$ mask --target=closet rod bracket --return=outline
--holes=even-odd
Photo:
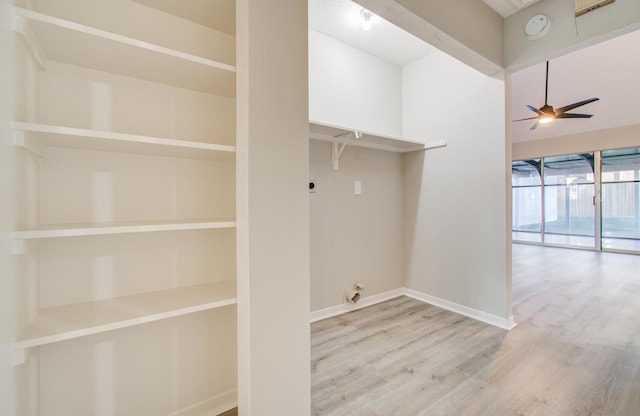
[[[342,154],[345,148],[353,136],[355,139],[359,139],[362,137],[362,133],[357,131],[352,131],[336,136],[334,136],[332,144],[332,167],[334,171],[339,171],[339,161]],[[341,145],[337,139],[342,137],[347,137]]]

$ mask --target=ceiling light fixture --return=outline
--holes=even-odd
[[[545,105],[539,109],[539,111],[538,122],[544,124],[552,122],[555,118],[556,116],[555,112],[552,106],[550,106],[545,103]]]
[[[372,18],[373,14],[367,10],[363,8],[360,12],[360,15],[362,19],[362,28],[365,32],[366,31],[370,30],[372,26]]]

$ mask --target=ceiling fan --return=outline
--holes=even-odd
[[[532,117],[519,119],[514,121],[532,120],[537,119],[536,123],[529,129],[532,130],[536,129],[539,123],[548,123],[556,119],[583,118],[591,118],[593,114],[588,114],[566,113],[568,111],[595,101],[599,100],[599,98],[591,98],[568,105],[554,110],[554,108],[547,103],[548,89],[549,61],[547,61],[546,64],[545,99],[544,105],[540,108],[536,108],[530,105],[525,105],[526,108],[538,114],[534,117]]]

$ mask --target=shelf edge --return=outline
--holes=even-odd
[[[14,130],[34,133],[55,134],[77,137],[85,137],[109,140],[116,142],[128,143],[145,144],[152,146],[166,146],[179,148],[218,152],[234,153],[237,150],[235,146],[215,144],[203,142],[182,140],[124,133],[87,129],[23,122],[14,121],[12,124]]]
[[[84,25],[63,19],[18,7],[13,7],[14,15],[52,25],[119,43],[143,49],[188,61],[230,72],[236,72],[235,66],[216,61],[206,58],[147,42]]]
[[[231,298],[188,307],[165,312],[152,314],[146,316],[124,320],[107,324],[98,325],[87,328],[79,329],[41,337],[15,342],[13,346],[14,351],[35,347],[97,334],[110,331],[158,321],[186,315],[207,310],[210,310],[230,305],[237,304],[237,298]]]
[[[426,142],[424,146],[424,150],[435,149],[435,148],[446,147],[448,144],[446,140],[439,140],[441,141]]]
[[[18,240],[70,237],[76,237],[106,235],[136,233],[152,232],[175,231],[205,229],[232,228],[236,226],[235,221],[218,221],[214,222],[175,223],[165,224],[154,224],[120,225],[104,226],[65,228],[43,229],[17,230],[12,232],[12,240]]]
[[[363,133],[363,138],[350,141],[349,145],[399,153],[405,153],[425,149],[425,144],[417,141],[373,133],[356,129],[352,129],[327,123],[311,120],[309,120],[310,131],[314,127],[319,128],[332,129],[342,133],[340,135],[355,131]],[[331,142],[337,137],[329,133],[315,132],[309,131],[309,138],[315,140]],[[382,140],[387,143],[379,143],[367,141],[368,136],[375,140]]]

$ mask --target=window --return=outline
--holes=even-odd
[[[640,252],[640,148],[619,149],[518,161],[512,162],[512,233],[513,241],[520,242],[593,248],[597,249]]]
[[[512,223],[512,237],[514,240],[534,242],[542,242],[542,226],[541,193],[542,186],[540,172],[541,163],[539,158],[535,160],[521,161],[512,162],[512,204],[513,208]]]

